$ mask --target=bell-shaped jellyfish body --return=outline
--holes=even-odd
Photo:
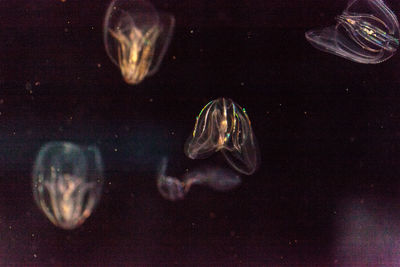
[[[385,4],[382,0],[351,0],[342,14],[336,17],[336,25],[321,29],[311,30],[305,34],[307,40],[316,48],[323,51],[334,54],[359,63],[370,64],[374,64],[382,62],[393,56],[397,51],[399,44],[399,24],[396,16]]]
[[[157,72],[172,37],[175,20],[173,16],[169,14],[158,12],[150,2],[143,0],[113,0],[107,10],[104,22],[104,42],[106,51],[112,62],[120,68],[122,76],[127,83],[132,85],[140,83],[144,78],[152,75]]]
[[[256,171],[259,163],[259,152],[256,138],[253,132],[249,118],[244,108],[241,107],[230,99],[226,98],[220,98],[210,102],[205,106],[197,117],[194,129],[192,134],[187,140],[184,151],[189,158],[194,159],[205,158],[218,151],[221,151],[228,162],[234,169],[246,175],[250,175]]]
[[[95,146],[83,147],[67,142],[51,142],[43,146],[39,152],[33,170],[33,193],[36,203],[52,223],[64,229],[73,229],[79,226],[89,217],[100,198],[102,189],[103,179],[103,166],[101,156],[99,151]]]

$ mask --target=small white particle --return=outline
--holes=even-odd
[[[30,82],[26,82],[25,87],[26,91],[27,89],[28,91],[32,89],[32,86]]]

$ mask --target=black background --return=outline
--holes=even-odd
[[[400,54],[379,65],[361,65],[314,49],[304,38],[305,30],[334,23],[334,17],[346,7],[346,1],[298,0],[178,0],[152,1],[158,9],[174,13],[177,27],[159,72],[135,87],[124,83],[118,68],[112,64],[104,50],[102,24],[108,1],[81,1],[17,0],[0,2],[0,265],[74,265],[134,266],[173,264],[220,266],[241,264],[272,266],[350,266],[382,263],[391,267],[400,261],[400,217],[399,159],[400,155]],[[156,189],[156,172],[162,156],[169,157],[168,174],[177,177],[203,163],[227,166],[218,154],[207,160],[194,161],[184,157],[183,146],[194,125],[195,118],[205,104],[218,97],[228,97],[246,108],[259,143],[262,158],[260,168],[253,176],[242,176],[242,185],[234,191],[222,193],[203,187],[193,187],[182,202],[170,202],[162,198]],[[41,212],[33,201],[31,185],[31,171],[36,154],[44,143],[63,139],[81,144],[97,144],[103,155],[106,180],[101,200],[90,218],[76,230],[68,231],[57,228]],[[396,14],[400,11],[400,3],[390,0],[389,5]]]

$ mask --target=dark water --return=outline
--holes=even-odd
[[[372,66],[357,64],[316,50],[304,39],[304,32],[312,27],[332,24],[334,15],[340,13],[347,2],[305,1],[179,1],[155,1],[155,5],[176,15],[177,27],[172,42],[158,73],[137,86],[124,84],[119,71],[107,57],[102,41],[102,20],[108,1],[0,1],[0,10],[0,166],[0,264],[5,265],[119,265],[134,266],[171,264],[216,265],[319,266],[347,266],[382,263],[389,266],[400,262],[398,229],[400,208],[399,166],[400,150],[400,60],[399,55],[382,64]],[[202,107],[211,100],[222,96],[231,98],[247,110],[260,146],[262,161],[258,173],[242,179],[242,185],[232,192],[220,193],[202,187],[193,187],[183,201],[173,203],[162,199],[156,188],[156,172],[162,156],[169,157],[169,174],[177,176],[199,164],[185,157],[183,146]],[[69,232],[57,228],[36,208],[31,191],[31,170],[36,153],[46,141],[67,140],[83,144],[97,144],[103,155],[106,179],[102,199],[92,216],[78,229]],[[206,164],[225,164],[216,154]],[[392,9],[399,12],[400,4],[390,1]]]

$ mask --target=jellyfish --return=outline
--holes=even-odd
[[[241,184],[241,180],[240,176],[227,169],[216,167],[201,168],[189,172],[184,175],[183,180],[166,175],[167,159],[164,157],[161,162],[157,180],[157,188],[161,195],[166,199],[172,201],[183,200],[185,196],[193,185],[202,185],[207,186],[216,191],[221,191],[223,192],[232,190]]]
[[[51,142],[44,145],[40,150],[36,159],[33,170],[33,193],[35,201],[38,206],[53,224],[64,229],[73,229],[79,226],[89,217],[100,198],[103,181],[103,166],[101,156],[99,151],[95,146],[81,147],[75,144],[67,142]]]
[[[185,191],[189,191],[190,187],[196,184],[202,185],[206,185],[216,191],[226,192],[234,189],[241,184],[241,177],[228,169],[217,167],[206,167],[189,172],[185,174],[183,179],[183,183],[185,187]]]
[[[257,142],[251,126],[251,123],[245,109],[242,108],[230,99],[224,98],[219,98],[208,103],[201,111],[197,117],[193,132],[186,142],[184,151],[187,156],[192,159],[199,159],[206,158],[215,152],[221,151],[228,163],[237,171],[244,174],[249,175],[253,174],[258,167],[260,158]]]
[[[175,18],[171,15],[166,13],[158,12],[150,2],[143,0],[113,0],[107,10],[104,22],[104,39],[105,49],[112,62],[120,68],[122,75],[126,83],[134,85],[140,83],[143,79],[156,73],[166,52],[172,36],[175,23]]]
[[[323,51],[340,56],[355,62],[367,64],[376,64],[387,60],[395,54],[399,45],[399,24],[396,16],[382,0],[351,0],[342,14],[336,17],[336,25],[321,29],[311,30],[305,33],[306,39],[316,48]]]
[[[184,183],[182,182],[177,178],[169,176],[166,175],[167,162],[167,158],[163,158],[160,165],[160,168],[157,179],[157,186],[158,190],[163,197],[168,200],[173,201],[182,200],[184,197],[186,193],[184,187]]]

